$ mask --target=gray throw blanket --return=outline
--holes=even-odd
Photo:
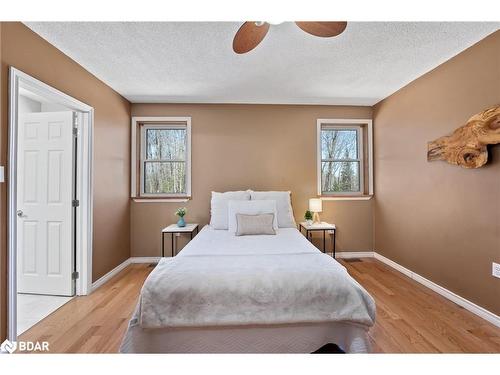
[[[139,308],[140,324],[143,328],[189,327],[274,324],[332,322],[347,322],[368,327],[374,324],[375,316],[375,304],[371,296],[351,277],[343,267],[329,256],[318,252],[314,253],[257,255],[208,255],[187,256],[163,259],[148,277],[142,289]]]

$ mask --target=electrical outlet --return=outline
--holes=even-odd
[[[493,262],[492,265],[492,276],[499,278],[500,278],[500,264],[498,263]]]

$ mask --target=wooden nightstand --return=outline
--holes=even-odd
[[[184,227],[178,227],[176,223],[162,229],[162,236],[161,240],[162,244],[162,252],[161,256],[164,257],[164,235],[167,233],[171,234],[172,257],[176,255],[177,253],[176,249],[177,245],[177,240],[174,241],[175,234],[180,233],[190,233],[191,238],[192,240],[194,232],[199,233],[199,226],[197,223],[188,224]]]
[[[323,231],[323,252],[327,251],[326,250],[326,232],[333,232],[332,247],[332,254],[335,259],[336,247],[336,228],[335,224],[331,224],[324,222],[316,223],[309,225],[305,222],[299,222],[299,231],[302,233],[303,228],[305,230],[305,234],[307,239],[312,242],[312,232],[317,231]]]

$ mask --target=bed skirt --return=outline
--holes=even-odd
[[[312,353],[328,343],[334,343],[347,353],[366,353],[370,351],[367,327],[346,323],[333,322],[327,323],[294,324],[284,325],[208,327],[204,328],[172,328],[144,329],[139,325],[136,314],[130,322],[126,333],[120,348],[120,353]]]

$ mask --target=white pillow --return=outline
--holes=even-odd
[[[296,224],[294,218],[292,206],[291,207],[290,191],[250,191],[251,196],[251,200],[276,200],[277,218],[278,226],[281,228],[296,228]]]
[[[222,193],[218,192],[212,192],[211,205],[211,213],[210,226],[214,229],[228,229],[228,202],[232,200],[235,201],[246,201],[250,200],[250,195],[249,191],[231,191]]]
[[[276,201],[270,200],[247,201],[243,201],[229,201],[228,208],[228,229],[230,233],[235,233],[237,229],[237,223],[236,214],[256,215],[261,214],[267,214],[271,213],[274,214],[273,225],[273,229],[276,230],[278,229],[276,204]]]

